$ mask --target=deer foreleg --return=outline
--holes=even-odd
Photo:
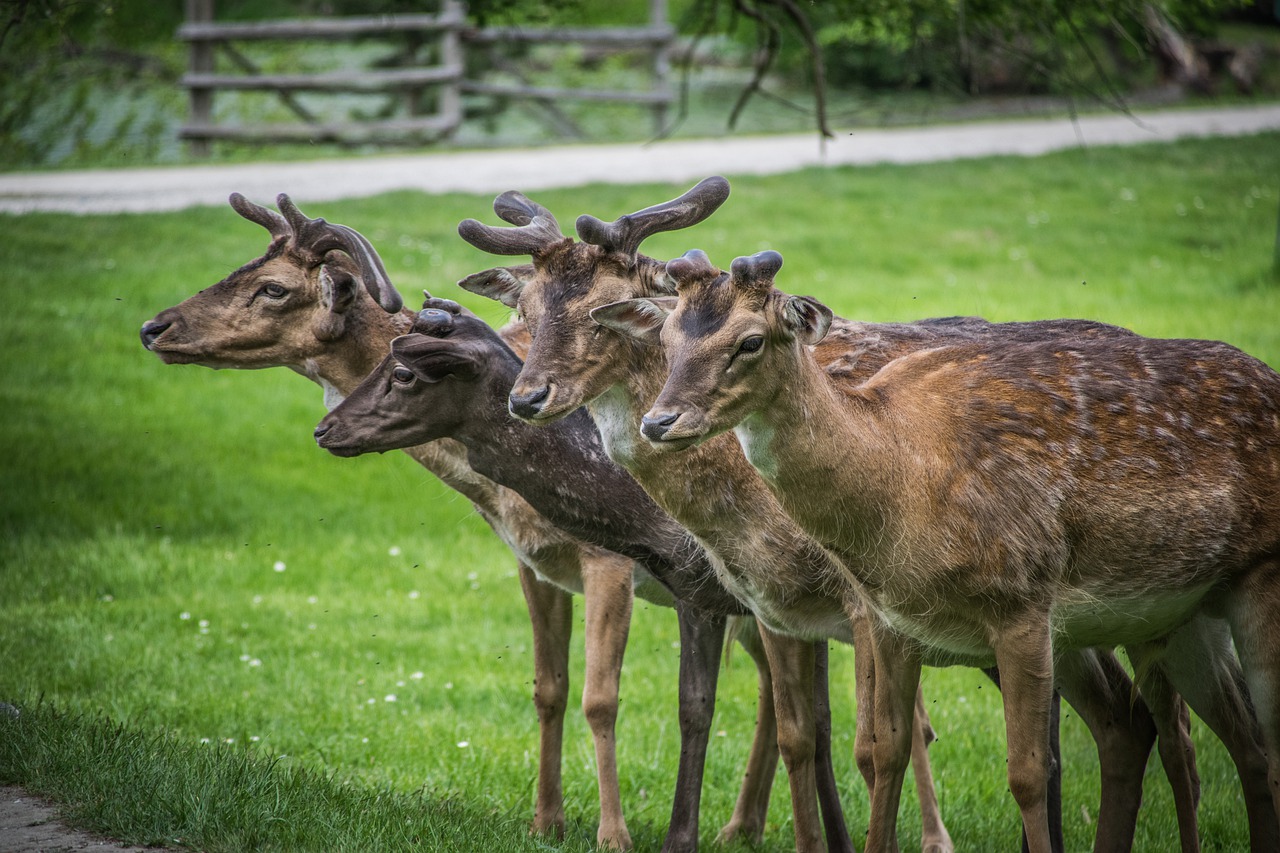
[[[788,773],[792,802],[796,848],[801,853],[826,850],[817,805],[815,762],[816,728],[814,714],[814,650],[812,642],[781,636],[761,627],[761,635],[773,674],[774,698],[778,727],[778,746]]]
[[[743,617],[734,628],[734,636],[752,659],[757,669],[759,690],[755,730],[741,789],[731,819],[720,831],[716,839],[717,843],[725,843],[741,838],[757,844],[763,837],[771,789],[779,757],[772,677],[756,620]]]
[[[897,852],[896,824],[905,774],[910,760],[915,697],[919,686],[920,660],[917,652],[904,638],[882,625],[872,625],[870,632],[873,638],[874,670],[874,713],[872,754],[874,765],[874,785],[872,789],[866,853],[893,853]]]
[[[676,607],[680,631],[679,715],[681,738],[681,752],[671,819],[663,847],[664,853],[697,850],[700,796],[707,748],[714,707],[719,668],[719,657],[723,642],[726,620],[724,616],[699,612],[678,601]]]
[[[619,682],[629,630],[633,601],[632,562],[627,558],[600,555],[584,561],[583,570],[586,630],[585,643],[586,666],[582,704],[584,714],[594,739],[600,807],[600,821],[597,836],[598,846],[609,849],[628,850],[633,845],[623,815],[620,797],[615,730],[618,713]]]
[[[1009,788],[1020,810],[1028,847],[1031,853],[1049,853],[1051,846],[1047,803],[1048,779],[1050,774],[1049,737],[1054,672],[1048,623],[1043,614],[1033,613],[1021,622],[1004,628],[995,644],[996,661],[1000,672],[1006,729],[1008,760],[1007,773]],[[877,760],[877,782],[879,787],[879,764]],[[884,665],[877,656],[878,670]]]
[[[565,826],[561,774],[564,717],[569,687],[568,670],[569,647],[572,627],[572,597],[568,592],[538,579],[531,569],[521,563],[519,577],[531,620],[535,669],[533,697],[539,720],[540,744],[536,801],[532,831],[562,836]]]

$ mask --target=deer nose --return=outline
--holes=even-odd
[[[534,417],[540,412],[542,405],[549,396],[550,389],[549,385],[545,385],[529,393],[518,393],[513,390],[509,396],[509,411],[515,416],[521,418],[529,418]]]
[[[141,327],[140,335],[143,346],[149,349],[162,334],[171,327],[172,323],[168,322],[159,322],[155,320],[150,320]]]
[[[662,441],[680,416],[679,412],[654,416],[644,415],[641,422],[641,433],[651,441]]]
[[[330,425],[322,421],[315,429],[313,434],[316,441],[319,443],[330,430]]]

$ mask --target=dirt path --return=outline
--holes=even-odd
[[[114,853],[147,853],[148,848],[123,845],[69,827],[57,819],[55,807],[46,801],[28,795],[19,788],[0,786],[0,853],[66,853],[89,850],[110,851]]]
[[[398,189],[415,189],[426,193],[461,192],[495,193],[511,189],[529,191],[594,183],[690,182],[712,174],[735,175],[783,173],[805,167],[883,163],[910,163],[999,155],[1031,156],[1076,146],[1125,145],[1193,137],[1241,135],[1280,129],[1280,103],[1257,106],[1095,115],[1068,119],[969,122],[920,128],[864,129],[840,133],[823,145],[814,134],[661,142],[650,144],[556,146],[516,150],[448,151],[408,156],[371,156],[319,161],[0,174],[0,212],[60,211],[82,213],[167,211],[200,205],[222,206],[234,190],[261,201],[284,191],[308,203],[372,195]]]

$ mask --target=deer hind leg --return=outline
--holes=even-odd
[[[678,851],[696,851],[698,844],[699,805],[705,760],[714,708],[719,668],[719,658],[723,642],[726,620],[724,616],[702,613],[678,601],[676,607],[680,633],[679,716],[681,738],[681,751],[671,818],[662,850],[666,853]]]
[[[1131,680],[1111,651],[1081,650],[1062,654],[1056,664],[1057,679],[1063,695],[1087,725],[1097,745],[1099,757],[1101,795],[1094,849],[1098,851],[1126,851],[1132,848],[1147,761],[1156,738],[1156,727],[1145,704],[1137,700]]]
[[[540,742],[536,802],[531,830],[535,833],[563,836],[565,825],[561,775],[564,718],[569,688],[568,667],[569,649],[572,626],[572,597],[568,592],[538,579],[531,569],[522,563],[518,573],[531,620],[535,669],[533,699],[539,720]]]
[[[716,839],[716,843],[725,843],[743,838],[756,845],[763,837],[771,789],[779,758],[772,675],[755,618],[743,617],[735,620],[733,635],[755,663],[759,681],[759,696],[755,731],[741,789],[731,819],[720,831]]]
[[[1190,720],[1187,706],[1158,661],[1163,652],[1163,644],[1131,644],[1126,647],[1143,698],[1150,709],[1157,729],[1157,745],[1163,769],[1172,789],[1179,830],[1182,853],[1195,853],[1199,851],[1197,810],[1200,797],[1200,782],[1197,769],[1195,747],[1190,735]]]
[[[1028,847],[1031,853],[1047,853],[1051,850],[1047,798],[1049,775],[1049,738],[1054,675],[1048,620],[1042,613],[1031,613],[1021,622],[1005,627],[995,643],[996,662],[1000,673],[1008,749],[1007,773],[1009,788],[1020,810]],[[879,787],[879,762],[877,762],[877,783]],[[879,655],[876,663],[883,665]]]
[[[583,562],[586,634],[585,639],[585,671],[582,707],[594,739],[600,807],[600,820],[597,836],[598,846],[609,849],[630,850],[632,843],[622,812],[618,772],[615,729],[618,712],[619,683],[629,631],[633,602],[632,565],[631,560],[610,554],[595,556]]]
[[[911,761],[921,814],[922,830],[922,853],[952,853],[954,846],[942,818],[936,792],[928,751],[928,747],[936,738],[924,702],[922,689],[918,689],[916,694],[912,734]]]
[[[1253,851],[1280,850],[1280,827],[1277,823],[1276,785],[1280,782],[1280,769],[1273,757],[1268,768],[1268,756],[1275,756],[1273,744],[1280,743],[1280,731],[1268,745],[1267,721],[1270,707],[1259,704],[1256,716],[1252,697],[1267,697],[1279,682],[1280,642],[1268,649],[1267,629],[1274,631],[1275,617],[1267,614],[1261,642],[1249,635],[1236,635],[1241,660],[1234,655],[1231,640],[1237,621],[1233,613],[1231,629],[1223,621],[1200,615],[1168,636],[1159,665],[1190,706],[1222,741],[1236,766],[1241,783]],[[1264,593],[1253,597],[1252,607],[1266,597]]]
[[[776,711],[779,749],[787,769],[792,799],[796,849],[801,852],[826,850],[817,805],[815,760],[816,748],[816,724],[814,714],[814,648],[812,643],[776,634],[761,626],[761,637],[773,673],[774,701]]]

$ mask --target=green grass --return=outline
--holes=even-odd
[[[169,841],[204,849],[409,849],[570,849],[591,848],[597,804],[589,733],[579,713],[569,711],[564,775],[570,830],[562,846],[526,837],[536,760],[529,629],[511,558],[468,506],[401,454],[341,461],[316,449],[309,433],[323,412],[319,389],[285,371],[223,372],[163,365],[137,343],[141,322],[263,251],[266,233],[224,208],[158,215],[5,217],[0,259],[9,278],[0,292],[0,441],[7,451],[0,480],[0,699],[24,708],[18,720],[0,719],[0,783],[20,783],[65,803],[74,820],[138,843]],[[1280,195],[1280,134],[1251,138],[906,167],[814,170],[770,178],[733,178],[734,194],[714,219],[685,233],[657,235],[644,248],[658,257],[703,247],[719,263],[772,246],[787,258],[778,286],[820,297],[842,314],[875,321],[970,313],[1001,319],[1073,316],[1113,321],[1152,335],[1221,338],[1280,366],[1280,288],[1271,271]],[[927,671],[925,687],[941,739],[932,752],[945,818],[961,850],[1015,843],[1017,813],[1004,787],[999,699],[977,672]],[[659,846],[669,808],[676,756],[674,615],[638,606],[623,681],[618,740],[626,817],[641,850]],[[468,215],[495,223],[488,198],[401,193],[302,209],[357,228],[381,248],[392,277],[411,300],[424,286],[502,320],[502,309],[457,291],[455,279],[494,262],[456,239],[455,224]],[[754,716],[755,678],[741,654],[723,675],[702,810],[705,843],[730,814]],[[1203,792],[1201,834],[1207,850],[1241,850],[1248,839],[1234,772],[1220,745],[1196,723]],[[1064,725],[1068,849],[1089,847],[1097,801],[1096,755],[1085,729],[1072,717]],[[677,194],[684,186],[589,187],[536,194],[567,225],[582,211],[609,218]],[[847,649],[834,654],[838,771],[854,836],[865,831],[866,796],[852,762],[852,661]],[[1175,831],[1171,798],[1153,759],[1136,849],[1167,850]],[[780,777],[763,850],[790,849],[789,803]],[[918,847],[918,817],[908,790],[899,829],[906,851]],[[581,689],[581,638],[574,649],[574,685]]]

